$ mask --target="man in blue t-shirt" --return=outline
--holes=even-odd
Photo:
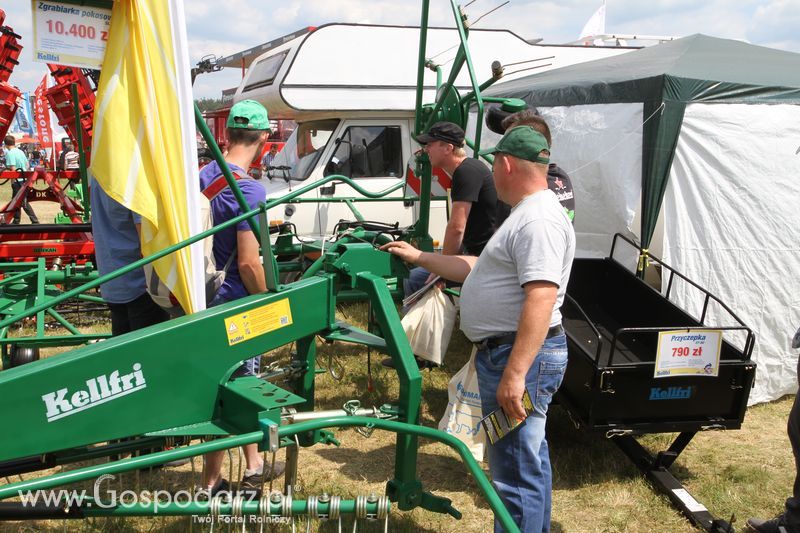
[[[267,110],[259,103],[252,100],[244,100],[234,105],[231,109],[227,123],[228,148],[225,159],[250,209],[255,209],[259,203],[266,201],[266,192],[263,186],[248,176],[246,171],[260,155],[269,136],[270,128]],[[227,272],[224,283],[209,306],[214,306],[249,295],[266,292],[266,284],[258,242],[248,223],[245,221],[214,234],[213,251],[217,268],[221,269],[227,264]],[[216,162],[211,162],[200,171],[200,183],[203,194],[210,200],[213,222],[216,226],[244,213]],[[247,467],[238,489],[245,493],[255,493],[260,490],[262,480],[276,478],[285,466],[276,464],[274,470],[264,470],[264,464],[256,444],[243,447]],[[220,476],[224,452],[214,452],[207,455],[202,488],[210,496],[229,489],[228,482]],[[234,373],[232,378],[258,374],[260,355],[244,362]]]
[[[217,267],[221,269],[230,262],[225,279],[211,305],[216,305],[267,290],[258,243],[247,221],[214,234],[213,247],[214,257]],[[229,143],[226,160],[250,209],[256,209],[259,203],[266,201],[266,192],[263,186],[248,176],[246,170],[259,154],[270,133],[266,109],[260,104],[251,100],[245,100],[235,105],[231,110],[227,124]],[[233,192],[228,185],[217,162],[213,160],[200,171],[200,184],[203,194],[210,200],[213,220],[215,226],[242,214],[242,210]],[[255,375],[258,370],[257,358],[252,365],[248,362],[248,369],[241,371],[242,375]],[[236,254],[235,260],[230,261],[232,254]]]
[[[6,170],[27,171],[30,169],[27,157],[15,144],[14,136],[8,135],[4,139],[4,143],[6,152],[5,157]],[[29,203],[28,203],[27,196],[23,198],[22,207],[34,225],[39,223],[37,216]],[[20,173],[19,177],[12,180],[12,198],[16,196],[27,179]],[[14,213],[13,224],[20,224],[20,211],[18,208]]]

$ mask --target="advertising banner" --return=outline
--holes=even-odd
[[[33,57],[35,61],[95,69],[99,68],[105,55],[111,19],[111,9],[75,5],[54,1],[32,0],[34,40]]]

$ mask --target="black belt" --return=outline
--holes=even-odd
[[[487,338],[473,343],[480,350],[492,349],[504,345],[513,344],[516,337],[516,331]],[[549,328],[546,338],[547,339],[563,334],[564,332],[563,326],[560,324]]]

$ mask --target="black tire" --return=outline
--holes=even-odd
[[[13,368],[34,361],[39,360],[40,356],[39,348],[34,347],[16,346],[12,346],[10,349],[10,366]]]

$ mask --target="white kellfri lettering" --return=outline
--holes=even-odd
[[[115,370],[109,374],[105,374],[86,380],[86,388],[70,392],[66,387],[41,396],[46,408],[46,419],[50,422],[78,413],[98,405],[146,388],[146,380],[140,363],[134,363],[132,372],[121,375],[119,370]]]

